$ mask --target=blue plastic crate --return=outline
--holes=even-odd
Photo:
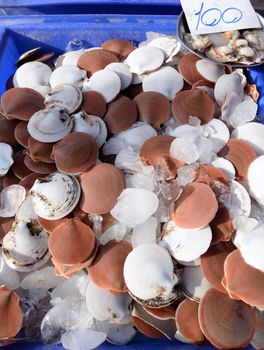
[[[48,50],[53,50],[58,54],[62,53],[70,40],[77,38],[81,39],[87,47],[100,45],[102,41],[112,38],[121,38],[133,40],[135,44],[144,39],[146,31],[153,31],[160,32],[172,35],[176,34],[176,28],[177,16],[121,15],[50,15],[46,16],[36,16],[0,17],[0,95],[5,91],[5,85],[8,78],[16,71],[15,63],[19,56],[24,52],[35,47],[40,46]],[[147,338],[139,335],[128,345],[119,347],[106,343],[100,346],[99,350],[108,350],[112,349],[119,350],[154,350],[156,349],[169,350],[175,349],[180,350],[191,350],[196,348],[195,346],[181,343],[176,341],[172,342],[165,339],[156,340]],[[57,350],[62,350],[61,346],[52,346],[48,347],[40,343],[19,343],[1,349],[6,350],[42,350],[46,349]],[[257,68],[249,72],[263,94],[261,101],[264,99],[264,75],[263,68]],[[205,350],[214,349],[209,345],[203,345],[200,349]],[[263,105],[260,110],[264,112]]]

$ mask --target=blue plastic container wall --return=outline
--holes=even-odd
[[[145,33],[148,31],[154,31],[174,35],[176,34],[176,28],[177,16],[119,15],[73,15],[71,16],[63,15],[51,16],[38,16],[0,17],[0,65],[1,69],[0,78],[0,95],[5,91],[6,82],[15,71],[15,62],[22,53],[35,47],[40,46],[48,50],[53,50],[58,54],[62,53],[65,49],[68,42],[77,38],[81,39],[86,47],[96,46],[101,44],[104,41],[111,38],[122,38],[131,40],[136,44],[140,41],[145,39]],[[179,350],[191,350],[197,347],[187,344],[183,344],[176,341],[172,342],[165,339],[157,340],[149,339],[142,336],[137,336],[129,345],[119,347],[105,343],[98,348],[102,350],[112,349],[119,350],[153,350],[157,349],[168,350],[176,349]],[[63,349],[61,346],[53,346],[47,347],[40,343],[19,343],[1,349],[5,350],[42,350],[46,349],[57,350]],[[253,71],[253,77],[257,80],[257,84],[264,85],[263,70],[259,68]],[[199,348],[205,350],[213,349],[212,346],[206,345]]]

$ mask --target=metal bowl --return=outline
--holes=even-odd
[[[258,66],[264,63],[264,58],[261,62],[249,64],[250,65],[240,63],[232,62],[222,62],[214,59],[197,50],[194,50],[190,43],[185,40],[185,34],[191,33],[186,19],[185,13],[182,11],[178,19],[177,32],[178,38],[183,45],[190,51],[203,59],[206,59],[216,63],[220,65],[229,66],[231,66],[235,68],[248,68],[256,66]],[[259,19],[262,26],[262,31],[264,31],[264,19],[258,12],[257,15]]]

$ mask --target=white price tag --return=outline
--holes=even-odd
[[[207,34],[235,30],[255,28],[260,28],[262,27],[255,11],[249,0],[181,0],[181,3],[186,16],[189,27],[192,34]]]

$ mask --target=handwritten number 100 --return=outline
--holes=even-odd
[[[220,9],[216,8],[208,8],[210,9],[204,11],[204,3],[202,3],[200,10],[194,15],[198,16],[196,30],[198,30],[201,23],[206,26],[212,27],[216,26],[222,21],[227,24],[237,23],[238,22],[242,19],[243,15],[242,11],[240,9],[233,7],[228,8],[222,12]]]

